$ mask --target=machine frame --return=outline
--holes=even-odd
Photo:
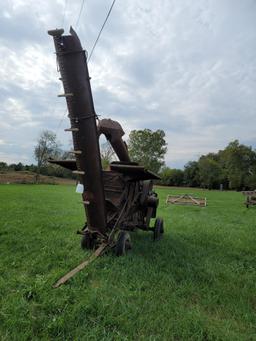
[[[82,200],[86,216],[86,222],[84,226],[78,233],[82,235],[81,246],[88,249],[98,248],[101,244],[105,244],[115,249],[115,253],[119,256],[125,254],[127,250],[131,248],[131,242],[129,232],[138,228],[147,231],[154,231],[154,240],[158,240],[164,232],[163,222],[162,218],[156,218],[157,207],[159,202],[157,195],[153,190],[153,179],[160,179],[157,175],[147,170],[142,166],[130,160],[126,144],[122,138],[124,131],[119,123],[110,119],[99,120],[95,112],[87,63],[87,52],[83,50],[79,39],[76,33],[71,27],[69,35],[63,35],[64,29],[56,29],[47,32],[53,37],[56,52],[58,67],[61,75],[60,79],[64,88],[64,94],[58,95],[66,99],[71,126],[65,130],[72,133],[74,149],[71,153],[75,156],[75,159],[65,160],[50,160],[48,161],[72,170],[74,174],[78,175],[79,181],[83,186]],[[113,148],[119,160],[110,164],[110,169],[106,171],[102,170],[100,154],[99,139],[101,133],[105,135]],[[150,219],[156,217],[154,226],[150,226]]]

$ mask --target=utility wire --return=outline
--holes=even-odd
[[[106,17],[101,28],[93,46],[93,47],[88,58],[88,63],[90,60],[90,59],[92,56],[100,37],[103,30],[110,15],[116,0],[113,0],[113,1],[108,12]],[[76,23],[76,27],[78,27],[78,26],[84,6],[85,0],[82,0],[78,17]],[[58,131],[64,120],[67,110],[66,110],[63,116],[60,120],[58,125],[57,128],[56,135]],[[65,17],[66,17],[67,0],[65,0],[64,12],[63,15],[62,25],[63,27]],[[54,110],[54,112],[56,108],[55,106]]]
[[[77,29],[80,19],[83,9],[85,1],[86,0],[82,0],[79,13],[76,23],[76,26],[75,26]]]
[[[67,115],[68,109],[66,109],[62,117],[61,119],[60,117],[59,123],[56,130],[56,136],[63,122]]]
[[[102,26],[96,39],[92,49],[88,58],[88,62],[89,62],[93,53],[98,42],[105,25],[111,13],[113,7],[116,1],[117,0],[113,0],[113,1],[107,15],[105,20]]]

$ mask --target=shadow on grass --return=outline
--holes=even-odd
[[[252,253],[234,249],[226,240],[211,239],[207,233],[199,233],[191,235],[175,234],[171,235],[167,234],[160,241],[153,241],[151,236],[140,233],[133,234],[133,247],[131,252],[127,257],[132,258],[132,264],[135,276],[138,271],[136,263],[143,264],[144,269],[150,269],[150,273],[157,273],[159,276],[164,275],[169,275],[178,283],[185,281],[192,281],[200,285],[208,285],[212,287],[219,281],[230,281],[236,276],[236,272],[252,267],[255,260]]]

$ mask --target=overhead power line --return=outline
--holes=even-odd
[[[111,13],[113,7],[116,1],[117,0],[113,0],[113,1],[107,15],[103,24],[96,39],[92,49],[88,58],[88,62],[89,62],[94,51],[98,42],[105,25]]]
[[[85,1],[86,0],[82,0],[81,4],[80,9],[76,23],[76,26],[75,26],[77,29],[80,19],[83,9]]]
[[[100,38],[102,32],[105,26],[110,15],[116,0],[113,0],[113,1],[108,12],[106,17],[101,28],[93,46],[93,47],[88,58],[88,63],[91,58],[98,42]],[[76,27],[77,29],[80,20],[83,9],[85,2],[85,0],[82,0],[81,4],[80,9],[76,23]],[[59,123],[57,127],[56,133],[56,135],[61,125],[62,124],[67,112],[67,109],[61,119],[60,117]],[[63,26],[66,15],[67,4],[68,0],[65,0],[64,10],[63,14],[62,25]],[[56,109],[56,104],[53,111],[54,113]]]

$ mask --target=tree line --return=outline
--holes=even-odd
[[[226,148],[215,153],[210,153],[200,156],[197,161],[190,161],[185,165],[184,170],[168,168],[164,166],[160,172],[161,178],[161,184],[171,186],[177,186],[200,187],[210,189],[221,189],[244,190],[248,189],[253,190],[256,188],[256,151],[252,149],[252,147],[240,144],[238,140],[230,142]]]
[[[167,149],[167,144],[165,140],[165,134],[163,130],[158,130],[154,132],[148,129],[140,130],[132,131],[129,136],[128,147],[133,161],[137,161],[148,169],[160,175],[161,179],[160,184],[171,186],[177,186],[200,187],[210,189],[231,189],[235,190],[252,189],[256,189],[256,150],[253,150],[252,147],[241,144],[236,140],[229,143],[224,150],[221,150],[216,153],[210,153],[200,156],[197,161],[189,161],[184,167],[184,169],[177,169],[164,166],[164,159]]]
[[[16,163],[8,164],[4,162],[0,162],[0,172],[17,171],[27,171],[32,172],[36,174],[36,181],[39,181],[39,175],[53,176],[63,178],[68,178],[75,179],[76,177],[71,171],[60,166],[48,163],[49,158],[60,159],[66,159],[69,157],[69,153],[61,149],[61,144],[57,140],[56,134],[48,130],[43,130],[40,134],[36,144],[34,148],[34,157],[37,163],[28,165],[29,164]]]
[[[33,164],[24,164],[20,162],[18,163],[14,163],[8,164],[5,162],[0,162],[0,173],[2,172],[3,173],[17,171],[25,171],[43,175],[64,178],[76,179],[76,176],[72,174],[72,172],[59,166],[50,164],[46,164],[42,166],[41,165],[40,172],[37,165]]]
[[[158,184],[170,186],[176,186],[199,187],[210,189],[228,189],[239,190],[250,189],[254,190],[256,187],[256,151],[252,147],[241,144],[236,140],[229,143],[226,148],[215,153],[210,153],[200,156],[197,161],[189,161],[184,167],[184,169],[176,169],[165,166],[164,157],[167,151],[167,145],[164,131],[159,129],[155,131],[148,129],[131,131],[128,142],[128,148],[131,160],[139,163],[149,170],[160,175],[161,179]],[[38,164],[24,165],[20,162],[16,164],[7,165],[5,162],[0,162],[0,171],[30,171],[38,174],[68,178],[76,178],[71,171],[56,165],[47,163],[49,158],[58,159],[65,159],[70,158],[70,153],[62,150],[56,136],[53,132],[46,130],[41,133],[34,149],[34,157]],[[108,169],[110,163],[115,158],[113,149],[106,143],[101,146],[101,157],[103,169]]]

